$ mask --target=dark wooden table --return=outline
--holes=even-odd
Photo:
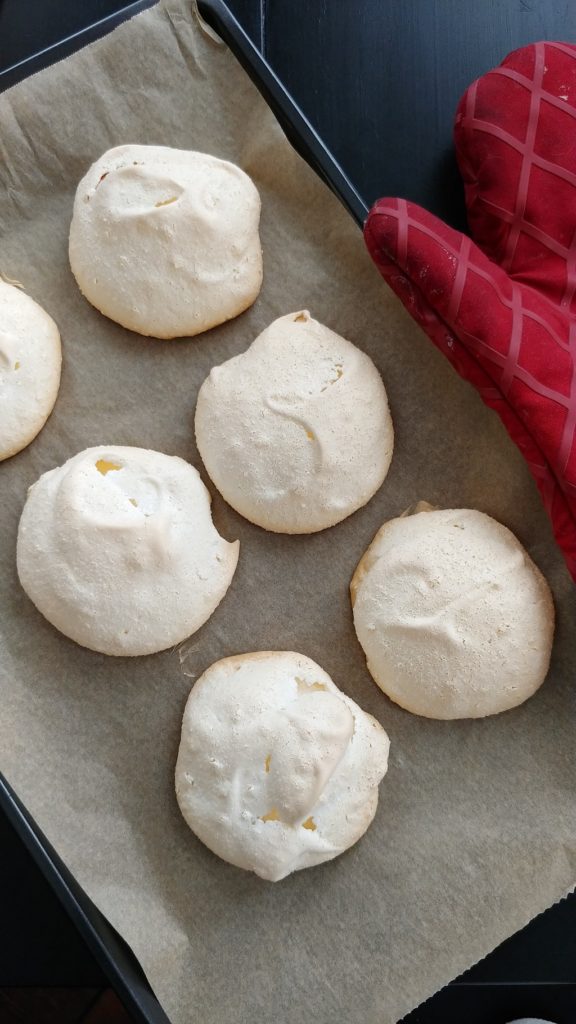
[[[461,191],[451,149],[452,116],[459,97],[471,80],[501,60],[509,50],[541,38],[576,39],[576,0],[228,0],[228,5],[320,133],[368,205],[381,194],[402,195],[422,203],[462,227],[464,223]],[[71,926],[14,840],[0,813],[0,1024],[35,1024],[122,1019],[101,1001],[105,981]],[[52,47],[71,36],[58,58],[87,41],[86,28],[102,18],[102,29],[113,26],[118,12],[130,6],[126,0],[0,0],[0,89],[53,60]],[[546,915],[503,946],[465,976],[465,983],[576,982],[576,911],[574,899]],[[52,987],[51,1006],[43,1009],[17,990],[31,985]],[[54,986],[73,986],[82,991],[67,1017]],[[443,1021],[455,1019],[448,1008]]]

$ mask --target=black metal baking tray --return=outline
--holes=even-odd
[[[368,212],[367,204],[303,112],[226,5],[222,0],[198,0],[198,10],[206,22],[225,41],[256,86],[275,115],[292,145],[339,198],[359,225],[363,225]]]
[[[27,987],[46,989],[55,987],[93,990],[96,997],[108,988],[113,991],[126,1012],[121,1019],[138,1024],[170,1024],[154,995],[140,965],[129,947],[89,899],[20,801],[4,777],[0,774],[0,836],[2,872],[1,891],[0,988],[11,993]],[[62,943],[62,955],[54,957],[53,943]],[[0,1001],[0,1021],[2,1017],[4,1004]],[[5,888],[9,878],[11,883],[9,894]],[[61,962],[60,976],[56,973]]]
[[[154,4],[157,0],[88,0],[54,0],[50,3],[46,0],[26,0],[0,0],[0,33],[5,20],[8,39],[0,37],[0,53],[4,58],[4,66],[0,66],[0,92],[36,72],[63,59],[86,45],[111,31],[118,25]],[[11,37],[25,36],[27,32],[27,20],[32,17],[42,21],[42,33],[44,45],[34,53],[27,54],[10,46]]]
[[[576,1024],[576,897],[571,897],[539,918],[463,976],[404,1019],[404,1024],[502,1024],[516,1017],[539,1016],[553,1020],[557,1024]],[[29,858],[95,966],[89,983],[110,984],[137,1024],[168,1024],[168,1019],[157,1002],[133,954],[84,893],[4,779],[0,775],[0,824],[5,833],[10,829],[22,849],[22,858]],[[198,0],[199,9],[206,22],[225,40],[276,115],[292,144],[344,204],[358,225],[362,225],[368,209],[365,200],[287,90],[222,0]],[[152,0],[139,0],[0,72],[0,89],[5,88],[104,34],[120,22],[152,4]],[[13,872],[14,886],[18,886],[17,867]],[[0,963],[0,985],[11,981],[1,976]]]

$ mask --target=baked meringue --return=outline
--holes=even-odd
[[[194,685],[185,709],[176,772],[176,795],[184,818],[199,839],[223,860],[275,882],[296,871],[334,858],[358,841],[375,817],[379,784],[387,770],[389,740],[382,726],[336,687],[328,674],[306,656],[291,652],[260,652],[225,658],[211,665]]]
[[[358,348],[309,316],[305,310],[277,318],[243,353],[214,368],[200,388],[194,425],[197,445],[208,474],[227,502],[248,520],[270,531],[293,534],[315,532],[336,524],[367,503],[382,484],[390,464],[393,447],[393,429],[384,384],[372,360]]]
[[[195,468],[179,458],[134,447],[105,446],[86,449],[59,467],[43,474],[29,490],[18,530],[17,563],[20,582],[33,603],[51,624],[82,646],[107,654],[134,656],[154,653],[183,641],[203,625],[226,594],[236,567],[240,545],[221,539],[211,520],[210,496]]]
[[[358,565],[351,586],[355,630],[366,655],[368,668],[378,686],[396,703],[415,714],[437,719],[475,718],[495,714],[521,704],[536,692],[547,674],[554,634],[554,606],[547,582],[515,536],[506,527],[479,511],[464,509],[434,510],[425,505],[421,512],[391,520],[380,529]]]
[[[18,287],[0,279],[0,461],[10,457],[25,448],[37,435],[44,425],[54,406],[59,389],[62,360],[60,334],[54,321],[34,300]]]
[[[106,316],[135,332],[163,339],[196,335],[238,315],[254,302],[262,284],[262,256],[259,238],[260,196],[251,179],[236,165],[207,154],[155,146],[125,145],[107,151],[93,164],[78,185],[70,230],[69,253],[71,269],[85,298]]]

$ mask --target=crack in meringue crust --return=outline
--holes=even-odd
[[[378,803],[378,786],[387,771],[389,740],[381,725],[337,688],[329,676],[311,659],[293,652],[259,652],[221,659],[206,670],[194,686],[186,706],[176,770],[176,794],[183,817],[200,840],[222,859],[273,882],[293,872],[334,858],[358,841],[373,820]]]
[[[183,641],[203,625],[224,597],[236,569],[239,545],[222,539],[211,521],[210,496],[196,469],[180,458],[138,448],[112,446],[87,449],[45,474],[30,488],[19,525],[17,551],[18,574],[24,590],[45,618],[64,634],[83,646],[106,654],[133,656],[155,653]]]

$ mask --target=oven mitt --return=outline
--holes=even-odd
[[[365,225],[365,243],[385,280],[438,348],[463,378],[475,386],[486,404],[495,410],[525,457],[538,486],[571,575],[576,579],[576,205],[576,45],[541,42],[513,52],[497,67],[471,85],[460,102],[455,121],[455,143],[460,170],[464,180],[471,238],[454,230],[417,205],[401,199],[379,199],[371,209]]]

